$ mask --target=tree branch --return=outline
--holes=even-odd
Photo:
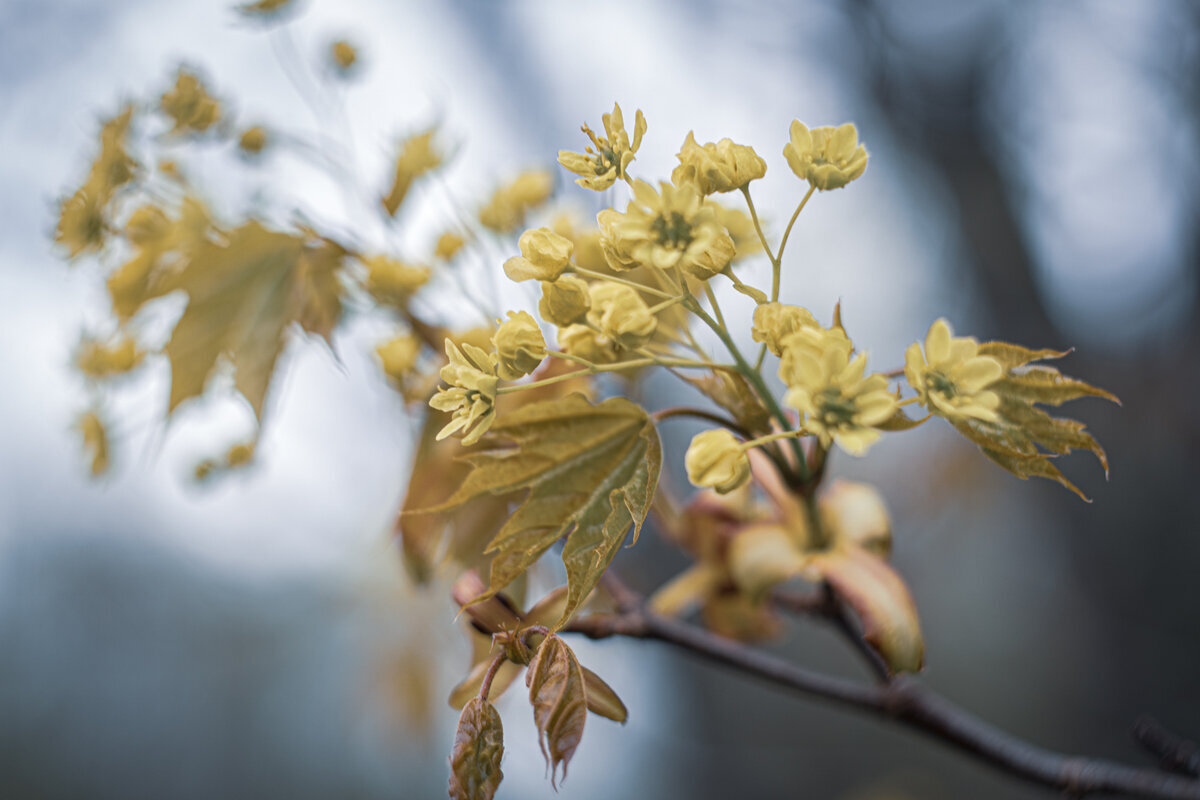
[[[1078,797],[1093,794],[1124,794],[1160,798],[1189,798],[1200,800],[1200,781],[1150,768],[1138,768],[1099,759],[1062,754],[1034,745],[995,727],[964,710],[912,678],[900,676],[875,685],[867,685],[811,671],[679,620],[660,616],[631,603],[631,590],[620,588],[622,610],[613,615],[597,614],[577,619],[564,630],[597,639],[619,636],[665,642],[714,662],[804,694],[890,720],[923,733],[1015,777]]]

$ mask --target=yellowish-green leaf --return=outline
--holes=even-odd
[[[254,220],[226,234],[221,241],[200,240],[184,261],[183,269],[166,284],[166,290],[182,289],[188,294],[189,302],[165,349],[171,363],[172,375],[169,411],[173,411],[184,401],[202,393],[221,356],[233,364],[235,385],[261,419],[265,398],[291,323],[300,322],[313,331],[327,337],[341,312],[335,273],[341,263],[338,248],[330,243],[307,249],[304,237],[269,230]]]
[[[582,667],[587,709],[591,712],[623,724],[628,718],[627,708],[613,689],[597,675],[586,667]]]
[[[484,494],[465,501],[450,512],[427,513],[408,513],[445,491],[445,487],[461,484],[470,473],[469,467],[459,459],[464,449],[458,441],[451,439],[436,441],[436,435],[447,421],[440,412],[431,412],[425,420],[413,463],[401,513],[397,519],[396,530],[400,538],[405,567],[414,580],[422,584],[429,580],[443,555],[468,567],[482,567],[481,556],[486,543],[496,534],[507,515],[509,503],[515,498],[512,493],[498,495]]]
[[[1008,370],[1025,365],[1034,361],[1062,358],[1069,354],[1071,350],[1059,351],[1048,349],[1033,350],[1016,344],[1000,341],[985,342],[979,346],[979,354],[993,357],[999,361],[1004,369]]]
[[[560,763],[565,779],[569,762],[580,742],[586,721],[588,711],[582,670],[574,653],[557,635],[551,635],[543,641],[529,667],[526,677],[535,722],[539,735],[539,744],[550,768],[553,786]]]
[[[1054,456],[1068,454],[1074,450],[1085,450],[1094,454],[1107,474],[1108,466],[1106,452],[1080,421],[1052,416],[1035,404],[1058,406],[1068,401],[1088,396],[1100,397],[1119,404],[1119,400],[1111,393],[1082,381],[1062,375],[1056,368],[1030,363],[1040,359],[1056,359],[1067,355],[1070,351],[1032,350],[1006,342],[989,342],[980,346],[978,353],[996,358],[1005,368],[1004,376],[986,388],[1000,397],[996,422],[967,417],[949,420],[962,435],[977,445],[994,462],[1019,478],[1040,477],[1056,481],[1086,501],[1089,500],[1076,485],[1066,478],[1051,460]]]
[[[880,430],[892,432],[897,432],[910,430],[921,425],[929,419],[929,415],[915,420],[907,416],[902,409],[897,408],[891,417],[883,423],[873,426]]]
[[[650,508],[661,466],[661,449],[655,428],[644,410],[624,398],[612,398],[595,406],[579,394],[532,404],[500,416],[488,436],[490,442],[511,442],[515,447],[468,454],[464,460],[472,467],[470,474],[449,499],[420,513],[447,511],[483,494],[504,495],[527,488],[526,497],[486,549],[496,554],[491,565],[489,588],[475,602],[489,598],[522,573],[560,538],[567,537],[562,556],[568,574],[568,601],[555,628],[561,627],[584,601],[614,557],[632,523],[635,540]]]
[[[501,762],[503,754],[503,730],[500,716],[493,706],[485,700],[476,697],[467,703],[460,717],[451,758],[451,772],[448,795],[454,800],[492,800],[503,777]]]
[[[892,672],[916,672],[923,666],[924,645],[915,604],[902,578],[882,559],[853,544],[843,544],[811,557],[812,567],[854,611],[861,622],[864,638],[882,657]]]
[[[1087,396],[1100,397],[1119,404],[1119,400],[1113,394],[1079,380],[1062,375],[1058,370],[1041,365],[1034,365],[1011,369],[1005,377],[988,388],[1004,397],[1023,400],[1027,402],[1058,406],[1067,401]]]

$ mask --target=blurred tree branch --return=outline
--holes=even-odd
[[[966,711],[909,676],[886,676],[873,652],[866,646],[834,595],[826,588],[813,595],[780,595],[775,599],[778,606],[832,621],[845,638],[863,654],[879,683],[869,685],[808,670],[761,651],[690,624],[648,611],[641,596],[620,582],[610,570],[604,584],[615,602],[617,612],[594,614],[574,620],[565,630],[599,640],[616,636],[665,642],[701,657],[789,689],[899,723],[957,749],[1008,774],[1076,797],[1112,793],[1157,798],[1200,798],[1200,780],[1156,768],[1140,768],[1096,758],[1064,754],[1045,749],[999,729]]]

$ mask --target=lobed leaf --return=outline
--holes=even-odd
[[[555,629],[565,624],[586,598],[613,559],[632,523],[635,541],[649,510],[661,467],[661,449],[656,430],[645,411],[624,398],[612,398],[595,406],[579,394],[564,398],[534,403],[501,416],[490,431],[489,441],[507,440],[517,446],[468,454],[464,460],[472,469],[460,486],[444,503],[409,513],[434,513],[453,509],[477,497],[527,490],[525,498],[485,550],[494,554],[488,589],[472,602],[487,600],[519,576],[561,537],[567,537],[562,556],[568,575],[568,598]]]
[[[1033,350],[1005,342],[989,342],[979,346],[979,353],[997,359],[1005,368],[1005,375],[987,388],[999,396],[998,420],[994,422],[969,417],[950,420],[959,433],[977,445],[989,459],[1019,478],[1040,477],[1055,481],[1087,501],[1088,499],[1077,486],[1065,477],[1051,459],[1078,450],[1086,450],[1094,455],[1108,474],[1107,454],[1094,437],[1086,431],[1083,423],[1071,419],[1054,417],[1034,404],[1057,406],[1068,401],[1088,396],[1099,397],[1119,404],[1117,397],[1102,389],[1064,375],[1055,368],[1030,362],[1042,359],[1061,358],[1070,351]]]
[[[268,230],[255,220],[229,232],[221,243],[202,238],[184,261],[184,267],[165,287],[168,291],[181,289],[188,294],[189,302],[165,348],[173,370],[168,412],[173,412],[183,401],[201,394],[220,357],[225,356],[233,363],[235,387],[245,396],[261,420],[266,393],[289,326],[296,321],[306,322],[310,327],[326,336],[336,322],[334,304],[325,294],[337,283],[329,277],[341,260],[307,254],[303,237]]]
[[[449,796],[454,800],[492,800],[503,777],[501,762],[503,754],[503,731],[501,719],[493,705],[476,696],[466,704],[460,717],[451,756],[451,772],[449,786]]]
[[[569,762],[578,746],[582,736],[588,710],[583,672],[572,650],[556,635],[551,635],[543,641],[529,667],[526,678],[541,748],[551,770],[552,785],[554,785],[558,766],[562,764],[564,780]]]

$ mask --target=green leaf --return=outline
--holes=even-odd
[[[980,346],[978,353],[996,358],[1006,369],[1005,375],[986,389],[999,395],[998,420],[994,422],[971,418],[949,419],[962,436],[978,445],[989,459],[1019,478],[1040,477],[1055,481],[1085,500],[1090,502],[1078,487],[1064,476],[1051,459],[1078,450],[1086,450],[1094,455],[1108,475],[1108,461],[1104,450],[1080,421],[1052,416],[1036,404],[1058,406],[1068,401],[1089,396],[1103,398],[1119,404],[1117,397],[1109,392],[1063,374],[1053,367],[1030,363],[1042,359],[1058,359],[1071,351],[1033,350],[1005,342],[989,342]]]
[[[543,641],[529,667],[526,678],[542,751],[551,769],[552,785],[554,785],[558,766],[562,765],[565,780],[568,765],[581,739],[588,711],[583,672],[573,651],[557,635],[551,635]]]
[[[503,753],[503,730],[500,716],[491,704],[476,696],[466,704],[460,717],[451,756],[451,773],[449,785],[449,796],[454,800],[492,800],[503,777],[500,765]]]
[[[581,605],[613,559],[632,523],[635,539],[649,511],[661,465],[661,449],[656,431],[646,411],[622,398],[612,398],[596,406],[580,395],[532,404],[500,416],[485,441],[514,443],[515,447],[472,453],[463,458],[472,469],[459,488],[444,503],[410,514],[446,511],[484,494],[501,495],[527,488],[527,496],[485,550],[496,554],[491,564],[489,588],[472,602],[487,600],[520,575],[560,538],[567,537],[562,556],[568,575],[568,599],[554,630],[562,627]]]

